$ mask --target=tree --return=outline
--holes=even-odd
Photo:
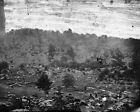
[[[68,73],[66,74],[65,75],[63,78],[62,82],[63,84],[66,88],[73,87],[75,82],[74,76],[71,74]]]
[[[67,50],[66,54],[71,57],[72,61],[74,61],[75,55],[76,55],[73,48],[71,47]]]
[[[134,40],[132,41],[134,46],[133,48],[132,61],[132,65],[131,65],[134,71],[138,71],[140,68],[140,57],[139,59],[140,55],[140,44],[138,40]],[[134,41],[134,42],[133,43],[133,41]]]
[[[139,76],[140,72],[140,57],[139,59],[140,55],[140,41],[135,39],[131,39],[131,42],[133,46],[133,50],[131,51],[133,51],[132,58],[132,63],[131,67],[132,65],[133,74],[132,74],[135,78],[138,83],[137,82],[139,90],[140,88],[140,74]],[[137,109],[139,107],[140,99],[140,95],[139,93],[136,101],[135,104],[134,104]]]
[[[52,83],[49,79],[47,75],[43,74],[42,74],[40,78],[38,80],[36,84],[38,88],[44,90],[47,95],[48,91],[49,90]]]
[[[29,0],[25,0],[25,4],[27,5],[27,15],[29,15]]]
[[[121,52],[119,48],[117,48],[115,49],[116,57],[120,59],[124,58],[124,56],[122,52]]]
[[[48,51],[48,60],[50,61],[54,58],[55,52],[56,50],[54,45],[53,44],[49,44]]]
[[[110,54],[114,61],[112,61],[114,66],[122,66],[126,63],[123,62],[124,56],[124,55],[119,48],[114,48],[116,49],[110,49]]]
[[[1,34],[5,33],[5,17],[4,4],[4,0],[0,0],[0,34],[3,33]]]

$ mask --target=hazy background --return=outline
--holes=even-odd
[[[140,36],[140,5],[136,3],[138,2],[133,2],[133,0],[131,4],[124,4],[124,0],[114,0],[114,3],[111,5],[108,0],[71,0],[71,2],[67,3],[66,0],[13,0],[5,0],[5,4],[6,4],[4,8],[5,12],[6,24],[5,23],[6,32],[10,31],[11,29],[30,28],[37,28],[45,30],[52,30],[56,31],[57,30],[62,32],[68,29],[69,28],[71,28],[73,32],[86,34],[84,33],[94,33],[99,36],[105,34],[109,36],[112,36],[124,38],[139,38]]]

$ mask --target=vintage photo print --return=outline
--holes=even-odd
[[[0,0],[0,112],[58,112],[62,111],[67,112],[67,111],[76,112],[140,112],[140,42],[140,0]]]

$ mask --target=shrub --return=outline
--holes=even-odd
[[[4,61],[0,62],[0,74],[2,70],[7,69],[9,68],[9,64],[7,62]]]
[[[74,76],[70,74],[66,73],[68,74],[64,74],[66,75],[64,76],[62,81],[63,85],[67,88],[69,87],[73,87],[75,82]]]
[[[20,70],[23,70],[23,72],[26,68],[26,64],[24,63],[23,63],[19,65]]]
[[[105,77],[109,75],[109,71],[110,70],[106,69],[100,72],[102,73],[99,74],[99,78],[97,78],[101,81],[105,79]]]
[[[44,90],[47,95],[48,91],[49,90],[52,83],[49,79],[47,75],[43,74],[42,74],[40,78],[38,80],[36,84],[38,88]]]

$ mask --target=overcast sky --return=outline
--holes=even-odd
[[[25,4],[25,0],[16,0],[21,2],[20,3],[16,3],[15,0],[13,4],[9,4],[5,6],[6,27],[6,31],[10,31],[11,29],[28,28],[38,28],[46,30],[58,30],[62,32],[70,28],[75,32],[80,33],[94,33],[98,35],[103,35],[105,34],[109,36],[112,36],[124,38],[139,38],[140,36],[140,10],[138,10],[139,5],[138,4],[131,6],[133,5],[128,5],[124,4],[121,2],[117,3],[116,0],[113,5],[110,5],[109,2],[105,2],[101,3],[97,2],[86,2],[88,3],[80,2],[73,2],[69,3],[69,4],[61,0],[48,0],[50,1],[42,0],[34,3],[30,3],[27,8],[27,5]],[[11,0],[6,0],[9,1]]]

